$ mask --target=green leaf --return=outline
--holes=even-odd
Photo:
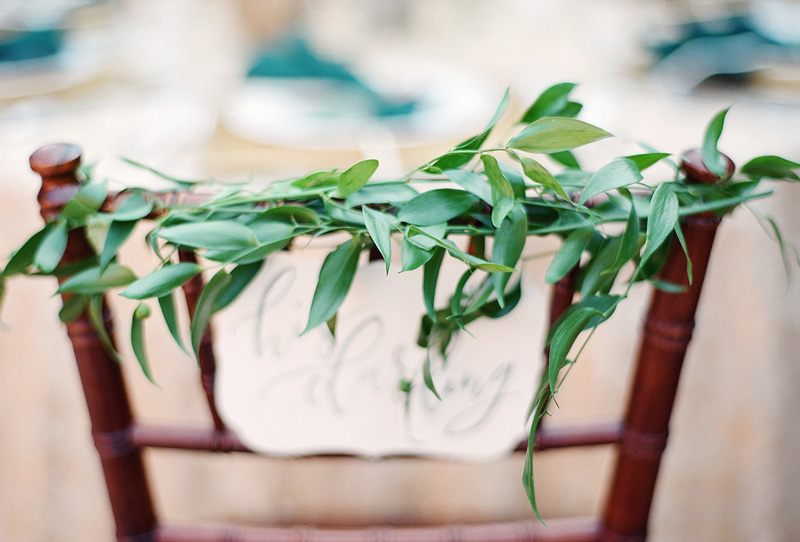
[[[517,203],[507,217],[496,231],[492,252],[492,261],[511,268],[516,267],[527,240],[527,218],[524,208]],[[492,280],[494,290],[501,308],[505,306],[504,292],[512,273],[493,273]]]
[[[483,201],[490,205],[492,204],[492,189],[487,179],[471,171],[459,170],[448,170],[443,172],[450,181],[458,185],[468,192],[477,196]]]
[[[137,279],[134,273],[127,267],[116,264],[110,264],[105,270],[101,270],[99,266],[92,267],[75,274],[63,282],[58,290],[58,293],[69,292],[81,294],[99,294],[111,289],[125,286]]]
[[[429,226],[424,226],[420,227],[414,226],[407,226],[405,233],[405,237],[413,244],[425,250],[429,251],[440,245],[438,244],[445,238],[447,231],[447,223],[442,223]]]
[[[320,219],[318,213],[311,209],[304,207],[293,205],[281,205],[264,211],[257,219],[267,219],[271,221],[282,220],[294,224],[320,224]]]
[[[417,243],[411,242],[407,233],[403,239],[401,247],[401,272],[410,271],[419,267],[427,263],[434,256],[434,251],[422,248]]]
[[[430,167],[424,168],[429,172],[438,172],[450,170],[455,170],[462,167],[470,161],[479,151],[489,134],[488,130],[480,134],[464,141],[453,148],[451,152],[446,153],[431,163]]]
[[[5,295],[6,289],[6,277],[2,274],[0,274],[0,309],[2,309],[3,301]],[[0,313],[1,315],[1,310]]]
[[[450,309],[451,317],[460,329],[464,327],[460,317],[463,313],[462,300],[464,297],[464,290],[468,281],[472,276],[472,269],[467,269],[460,277],[450,301]]]
[[[199,351],[202,339],[208,326],[216,300],[231,279],[226,270],[222,268],[210,280],[203,289],[200,295],[191,320],[190,332],[192,348],[199,361]]]
[[[748,194],[704,202],[692,203],[680,207],[679,212],[679,216],[686,216],[709,211],[714,211],[720,214],[728,212],[741,203],[748,202],[762,197],[771,196],[772,191],[753,194]]]
[[[593,228],[581,228],[574,231],[568,235],[554,257],[546,273],[545,280],[547,284],[552,284],[558,281],[573,269],[580,261],[581,256],[587,245],[595,232]]]
[[[566,200],[570,202],[570,199],[561,185],[552,175],[549,171],[536,161],[528,157],[520,156],[519,159],[525,175],[530,180],[543,186],[559,195]]]
[[[504,292],[504,305],[502,308],[497,300],[487,303],[482,307],[480,313],[490,318],[500,318],[511,312],[518,304],[521,298],[521,280],[516,280],[512,286]]]
[[[3,271],[1,276],[8,277],[23,272],[32,264],[36,253],[41,243],[45,236],[50,230],[52,226],[47,225],[32,236],[13,254]]]
[[[259,244],[262,245],[268,245],[291,239],[294,233],[295,227],[294,225],[285,221],[273,219],[266,217],[262,214],[255,220],[249,223],[248,226],[254,233]]]
[[[388,275],[391,259],[391,230],[393,226],[393,221],[385,214],[367,207],[363,207],[362,210],[367,231],[383,257],[386,265],[386,272]]]
[[[725,109],[717,114],[708,125],[705,133],[702,151],[702,160],[707,169],[712,173],[718,177],[723,177],[726,172],[726,164],[718,150],[717,145],[723,129],[725,117],[729,109]]]
[[[132,318],[131,327],[131,343],[132,349],[143,373],[150,382],[155,384],[152,374],[144,343],[144,337],[143,320],[151,314],[148,306],[144,304],[140,304],[135,310]]]
[[[197,263],[183,262],[176,264],[166,265],[139,279],[129,285],[120,295],[127,298],[138,300],[154,297],[162,297],[179,287],[203,270]]]
[[[68,229],[65,222],[56,222],[49,229],[41,240],[33,258],[33,265],[44,273],[52,273],[59,263],[66,249],[68,238]]]
[[[326,321],[326,326],[331,334],[331,336],[335,338],[336,336],[336,332],[337,314],[334,314],[330,319]]]
[[[325,209],[332,220],[351,224],[355,224],[359,226],[365,226],[364,222],[363,213],[351,209],[345,208],[328,198],[324,198],[324,203]]]
[[[305,189],[338,185],[341,174],[339,171],[331,171],[317,172],[292,182],[291,185],[298,188]]]
[[[100,265],[101,269],[105,269],[111,261],[117,254],[118,250],[134,230],[137,222],[132,220],[130,221],[113,221],[109,227],[102,249],[100,259]]]
[[[365,186],[347,198],[345,203],[349,207],[355,207],[363,205],[378,204],[388,204],[396,206],[406,203],[415,197],[420,194],[416,190],[407,184],[374,183]]]
[[[90,297],[86,296],[80,295],[75,295],[66,300],[59,312],[59,317],[60,321],[66,324],[75,321],[79,316],[85,312],[88,306]]]
[[[552,340],[555,330],[560,326],[562,322],[574,312],[583,308],[590,308],[595,310],[600,314],[589,320],[583,329],[587,330],[599,325],[613,314],[617,306],[623,297],[619,295],[609,295],[601,294],[581,299],[578,303],[574,303],[567,308],[550,327],[546,339],[546,344],[550,344]]]
[[[66,278],[91,267],[95,267],[99,265],[99,257],[95,256],[91,256],[86,259],[81,260],[69,263],[70,264],[60,264],[51,274],[52,276],[61,278],[62,277]]]
[[[428,261],[424,264],[423,273],[423,299],[426,309],[427,314],[433,322],[436,322],[435,296],[438,282],[439,275],[444,256],[445,250],[441,247],[437,247]]]
[[[554,116],[574,118],[580,113],[583,107],[583,104],[577,102],[569,101],[565,106],[559,113],[560,114]]]
[[[357,163],[341,174],[337,187],[338,197],[345,198],[362,188],[369,180],[377,169],[379,164],[378,160],[372,159],[368,159]]]
[[[514,269],[494,262],[488,262],[485,260],[471,255],[464,252],[460,249],[450,239],[442,239],[431,235],[424,230],[415,226],[410,226],[406,235],[407,240],[409,236],[416,235],[423,235],[432,240],[434,244],[443,248],[449,252],[454,257],[466,263],[471,267],[475,267],[488,272],[511,272],[515,271]],[[406,270],[404,262],[404,270]]]
[[[604,138],[610,137],[611,134],[597,127],[579,120],[566,118],[542,118],[529,125],[507,143],[507,147],[518,150],[534,153],[553,153],[573,149]]]
[[[514,167],[508,164],[502,162],[498,162],[500,170],[505,178],[508,180],[512,188],[515,199],[525,199],[527,186],[523,175]],[[514,156],[511,152],[507,152],[511,155]]]
[[[507,88],[504,93],[492,117],[485,128],[485,132],[491,130],[499,121],[501,119],[507,108],[509,103],[509,89]]]
[[[530,123],[544,117],[569,116],[574,115],[560,115],[567,109],[569,102],[569,95],[577,84],[571,83],[558,83],[543,91],[525,113],[519,122],[524,123]],[[571,109],[567,112],[572,112]]]
[[[562,151],[560,152],[550,153],[549,156],[554,160],[570,169],[580,170],[580,165],[573,153],[569,151]]]
[[[609,273],[620,270],[624,265],[627,262],[637,254],[640,229],[639,218],[636,212],[635,205],[631,204],[630,212],[626,224],[625,230],[622,234],[618,251],[613,264],[607,272]]]
[[[547,375],[543,373],[529,416],[532,416],[525,457],[523,472],[523,485],[530,504],[533,511],[539,521],[544,524],[542,519],[538,510],[535,494],[533,470],[533,455],[535,447],[535,439],[536,433],[542,419],[547,414],[547,407],[552,397],[552,392],[547,386]]]
[[[623,158],[626,159],[634,163],[640,172],[645,170],[665,158],[672,156],[668,153],[653,152],[644,154],[630,155]]]
[[[583,190],[588,180],[591,176],[590,172],[579,170],[566,170],[553,175],[568,193],[579,190]]]
[[[769,217],[765,217],[765,219],[769,225],[773,236],[778,245],[783,263],[785,272],[787,279],[790,277],[790,263],[788,253],[790,251],[794,253],[798,267],[800,267],[800,256],[796,247],[786,242],[777,224],[773,218]]]
[[[686,260],[687,265],[686,269],[688,281],[689,284],[692,284],[693,280],[693,271],[691,259],[689,253],[687,244],[680,226],[680,222],[677,222],[674,229],[675,234],[684,253]]]
[[[601,313],[589,320],[583,330],[587,330],[596,327],[613,315],[617,307],[624,297],[619,295],[601,294],[583,298],[578,305],[592,308]]]
[[[453,150],[458,151],[476,151],[472,153],[467,152],[447,153],[434,161],[428,169],[430,171],[439,171],[454,170],[460,168],[471,160],[478,151],[490,134],[492,130],[504,113],[508,106],[509,100],[509,91],[507,88],[495,112],[482,133],[466,140],[457,145]]]
[[[483,314],[483,309],[487,307],[487,302],[494,290],[492,282],[488,277],[482,281],[477,289],[472,293],[468,299],[468,303],[463,313],[465,315],[475,314],[479,310],[481,315]]]
[[[231,221],[211,220],[203,222],[185,223],[161,228],[153,234],[176,245],[198,248],[204,248],[227,249],[253,247],[258,246],[258,240],[253,230],[243,224]]]
[[[117,363],[121,363],[122,359],[115,346],[108,332],[105,324],[103,306],[104,296],[101,294],[91,296],[87,312],[90,320],[104,349],[110,358]]]
[[[655,279],[649,280],[649,281],[653,287],[666,293],[681,294],[687,292],[687,287],[683,285],[673,283],[666,281]]]
[[[141,192],[137,191],[127,196],[120,204],[117,210],[111,213],[103,214],[104,217],[117,221],[135,221],[146,217],[152,212],[154,205],[152,200],[145,198]]]
[[[98,164],[94,163],[90,163],[86,164],[81,164],[79,167],[77,172],[78,174],[77,176],[79,180],[90,180],[93,176],[95,167]]]
[[[158,300],[162,315],[169,331],[175,342],[184,352],[189,353],[185,346],[181,337],[177,313],[174,300],[174,291],[158,298]]]
[[[773,179],[796,181],[800,179],[793,170],[800,168],[800,163],[795,162],[773,155],[767,155],[754,158],[745,164],[740,170],[741,173],[746,175],[754,180],[759,180],[765,177]]]
[[[539,512],[536,500],[535,493],[533,470],[533,453],[535,445],[535,434],[540,416],[536,412],[534,416],[537,423],[533,424],[530,430],[524,464],[522,482],[532,510],[539,521],[544,524],[544,522]],[[547,392],[545,397],[549,400],[551,394]]]
[[[651,200],[646,237],[646,246],[642,258],[642,262],[646,261],[666,240],[673,231],[677,224],[679,215],[678,214],[679,205],[677,197],[671,188],[671,183],[662,183],[657,188]]]
[[[649,255],[647,259],[640,258],[635,273],[631,278],[631,282],[639,282],[645,280],[650,280],[663,266],[666,261],[669,251],[671,243],[665,241],[661,246],[656,249]]]
[[[247,264],[264,260],[268,255],[284,248],[290,243],[291,237],[285,240],[253,248],[233,250],[209,250],[204,253],[204,257],[207,259],[224,263]]]
[[[581,298],[587,298],[597,293],[606,294],[613,285],[618,270],[613,270],[613,264],[619,252],[621,244],[621,237],[611,237],[604,240],[603,245],[587,265],[581,281]]]
[[[222,290],[216,299],[213,308],[213,313],[221,310],[233,302],[255,277],[263,266],[266,260],[259,260],[251,263],[238,265],[230,272],[231,279]]]
[[[207,203],[211,208],[218,207],[228,207],[232,208],[238,205],[242,205],[242,208],[249,209],[253,209],[241,200],[242,193],[239,186],[235,185],[228,185],[220,188]]]
[[[430,349],[426,353],[425,359],[423,363],[423,380],[425,385],[434,395],[437,399],[441,400],[441,397],[437,391],[432,378],[431,371],[431,362]]]
[[[494,273],[496,272],[511,273],[516,270],[512,268],[495,262],[489,262],[480,258],[474,257],[468,254],[455,254],[451,247],[450,252],[460,259],[462,259],[470,266],[487,272]],[[452,243],[448,240],[445,241]]]
[[[102,252],[104,242],[110,228],[110,224],[106,220],[95,218],[89,218],[82,229],[83,236],[94,254],[98,254]]]
[[[480,156],[491,188],[492,198],[492,213],[491,218],[493,226],[499,227],[514,205],[514,193],[511,185],[500,170],[497,160],[493,156],[487,155]]]
[[[182,179],[171,176],[151,167],[128,158],[122,157],[122,160],[131,165],[149,172],[158,177],[176,184],[182,188],[188,188],[195,185],[206,184],[213,182],[208,180],[196,180]]]
[[[419,226],[427,226],[441,223],[461,215],[471,208],[478,200],[474,195],[465,191],[456,189],[435,189],[423,193],[411,200],[399,210],[397,217],[399,221]]]
[[[355,276],[361,249],[361,240],[357,235],[352,240],[344,242],[327,255],[323,263],[312,300],[309,318],[304,333],[327,321],[335,315],[345,298]]]
[[[108,187],[106,182],[93,182],[83,185],[71,200],[66,204],[61,212],[61,216],[74,221],[82,225],[88,217],[96,213],[103,204],[108,193]]]
[[[591,319],[603,313],[591,307],[580,307],[560,322],[553,333],[550,345],[550,351],[548,372],[550,389],[555,392],[557,389],[557,379],[561,370],[566,363],[568,354],[578,336],[584,329]]]
[[[619,188],[628,186],[641,180],[642,176],[635,163],[625,158],[618,158],[601,168],[590,177],[583,191],[579,200],[580,205],[584,204],[588,199],[608,191]]]

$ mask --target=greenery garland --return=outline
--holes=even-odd
[[[118,359],[101,320],[102,294],[122,288],[121,296],[140,301],[131,318],[130,345],[145,375],[152,380],[144,343],[143,322],[152,313],[146,301],[156,299],[171,335],[184,351],[172,293],[202,271],[212,275],[202,293],[190,325],[191,348],[196,352],[212,314],[230,304],[252,279],[271,254],[308,239],[338,233],[350,236],[326,256],[313,297],[306,331],[324,323],[335,333],[335,318],[356,273],[362,251],[380,252],[389,270],[393,236],[401,238],[402,271],[422,269],[425,312],[421,319],[419,343],[430,352],[421,368],[425,385],[438,397],[430,371],[431,353],[445,356],[452,337],[478,317],[498,318],[512,310],[520,298],[520,282],[514,275],[528,236],[558,236],[563,240],[546,273],[546,282],[554,283],[575,270],[578,299],[548,332],[549,370],[543,376],[529,413],[531,440],[552,396],[556,395],[576,357],[567,358],[582,331],[593,329],[610,317],[635,283],[649,281],[661,289],[679,288],[654,279],[673,237],[683,244],[680,217],[703,212],[726,213],[747,202],[771,194],[761,186],[764,179],[797,181],[800,164],[775,156],[757,156],[731,175],[717,147],[727,110],[716,115],[707,128],[702,149],[703,163],[719,180],[711,185],[687,185],[670,154],[653,151],[615,158],[595,172],[583,171],[571,150],[611,136],[607,131],[575,118],[583,106],[569,98],[575,84],[560,83],[545,90],[515,124],[518,132],[500,147],[486,147],[485,143],[507,109],[508,91],[485,129],[398,180],[371,181],[379,162],[365,159],[344,171],[322,171],[255,190],[249,185],[210,185],[213,189],[202,203],[163,203],[169,200],[137,187],[126,188],[115,211],[101,211],[108,194],[107,182],[92,179],[90,168],[82,170],[82,185],[70,203],[12,255],[0,276],[0,298],[7,278],[18,274],[65,277],[57,292],[73,294],[60,311],[61,320],[68,323],[87,311],[111,354]],[[140,220],[158,217],[147,238],[160,261],[156,270],[140,278],[118,260],[118,252]],[[60,265],[70,229],[101,230],[94,258],[65,267]],[[446,307],[434,306],[440,267],[445,256],[462,261],[465,269]],[[674,168],[674,178],[653,186],[643,182],[642,171],[663,160]],[[538,517],[533,486],[532,449],[529,444],[522,482]],[[160,174],[188,192],[208,192],[209,184],[183,181]],[[200,254],[204,263],[176,262],[178,248]],[[472,250],[467,252],[452,240],[460,236],[470,237]],[[776,225],[770,220],[784,256],[787,251]],[[559,169],[554,174],[541,162],[543,156]],[[616,234],[607,231],[613,222],[624,228]],[[399,387],[410,392],[411,381],[402,381]]]

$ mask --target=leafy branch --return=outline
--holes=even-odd
[[[586,339],[579,341],[611,316],[636,283],[648,281],[661,289],[680,288],[655,278],[673,238],[685,248],[680,219],[698,213],[726,214],[742,204],[771,194],[761,186],[766,179],[798,181],[797,163],[773,155],[754,158],[734,173],[717,147],[728,110],[720,112],[708,125],[702,145],[702,160],[713,183],[690,185],[679,171],[665,182],[652,186],[644,181],[643,172],[661,161],[670,164],[672,154],[649,149],[646,153],[616,157],[595,171],[582,170],[573,150],[613,136],[609,132],[575,118],[583,106],[569,97],[575,84],[562,83],[546,89],[515,123],[516,133],[504,143],[490,147],[485,144],[508,108],[508,91],[483,131],[395,180],[373,180],[379,162],[362,160],[344,171],[321,171],[259,189],[249,184],[221,186],[212,182],[184,181],[146,168],[195,197],[180,199],[131,187],[116,197],[116,209],[107,211],[108,183],[91,178],[90,170],[73,199],[13,254],[0,275],[0,298],[7,278],[16,275],[56,276],[64,278],[57,292],[67,294],[59,318],[68,323],[87,311],[113,358],[118,359],[101,320],[103,294],[112,291],[139,302],[131,317],[131,347],[147,379],[153,379],[144,344],[144,321],[151,316],[150,302],[157,301],[162,317],[176,343],[184,350],[174,302],[174,291],[201,274],[212,277],[204,287],[191,321],[191,348],[196,352],[209,320],[242,293],[272,253],[299,247],[320,236],[339,239],[322,266],[304,333],[326,322],[333,333],[336,315],[356,275],[361,254],[366,251],[385,259],[387,274],[399,240],[401,272],[422,269],[425,312],[421,317],[418,343],[429,351],[421,370],[424,384],[438,397],[430,369],[431,355],[446,356],[451,340],[477,318],[499,318],[514,309],[522,294],[518,274],[523,250],[530,236],[557,236],[561,241],[544,278],[552,284],[572,273],[577,298],[548,332],[549,364],[531,404],[529,445],[523,475],[524,488],[538,517],[533,480],[532,455],[535,432],[575,362]],[[120,261],[119,252],[139,223],[150,219],[149,243],[160,263],[141,278]],[[95,256],[72,265],[61,264],[70,231],[85,228],[99,233]],[[446,307],[435,306],[440,270],[446,256],[461,262],[465,269]],[[178,260],[178,250],[198,254],[201,264]],[[785,254],[784,240],[773,220],[768,221]],[[409,393],[412,384],[404,379],[400,388]],[[691,281],[691,261],[687,261],[687,274]]]

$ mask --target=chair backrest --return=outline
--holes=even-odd
[[[217,411],[214,394],[215,365],[211,328],[205,333],[200,350],[200,378],[208,400],[210,420],[207,428],[153,426],[137,421],[133,415],[120,366],[110,358],[87,313],[67,324],[88,408],[93,437],[105,477],[119,540],[128,542],[221,541],[363,540],[442,541],[446,540],[505,541],[540,540],[565,541],[644,541],[661,458],[667,442],[668,427],[683,360],[692,334],[694,318],[719,218],[712,212],[685,217],[682,224],[686,245],[693,267],[693,280],[689,285],[684,250],[675,242],[659,275],[663,280],[686,287],[680,293],[654,290],[646,320],[626,411],[621,420],[569,427],[540,426],[535,441],[537,451],[580,446],[615,445],[619,451],[601,517],[549,520],[547,529],[534,520],[505,523],[410,527],[370,527],[363,529],[223,525],[218,527],[176,526],[156,516],[142,450],[149,447],[214,452],[250,452],[226,426]],[[55,216],[80,187],[75,174],[80,164],[80,150],[73,146],[60,144],[43,147],[30,156],[31,168],[43,178],[39,200],[45,221]],[[568,275],[552,289],[549,319],[552,323],[573,301],[573,275]],[[93,253],[81,231],[72,230],[62,261],[64,265],[85,259]],[[702,165],[699,152],[690,152],[684,158],[683,169],[690,183],[710,183],[716,179]],[[197,303],[203,280],[198,275],[183,287],[190,314]],[[104,317],[109,334],[113,337],[110,313],[104,308]],[[180,252],[181,260],[193,260],[193,252]],[[114,204],[113,198],[106,203],[110,209]]]

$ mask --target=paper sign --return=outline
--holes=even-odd
[[[416,345],[420,319],[424,312],[420,272],[399,273],[393,268],[387,277],[383,260],[361,265],[347,297],[338,314],[335,340],[325,324],[300,336],[307,322],[311,300],[325,252],[310,250],[272,255],[259,275],[233,305],[220,313],[214,325],[218,343],[217,401],[221,416],[251,450],[276,455],[300,455],[316,453],[350,453],[366,456],[413,454],[480,460],[505,454],[525,436],[525,415],[541,371],[545,305],[543,293],[524,280],[522,301],[510,314],[498,319],[479,318],[453,338],[445,365],[437,355],[432,358],[431,375],[442,401],[423,385],[422,369],[427,350]],[[465,265],[445,259],[438,292],[451,293]],[[401,391],[402,380],[412,381],[411,392]],[[439,306],[450,301],[443,296]]]

